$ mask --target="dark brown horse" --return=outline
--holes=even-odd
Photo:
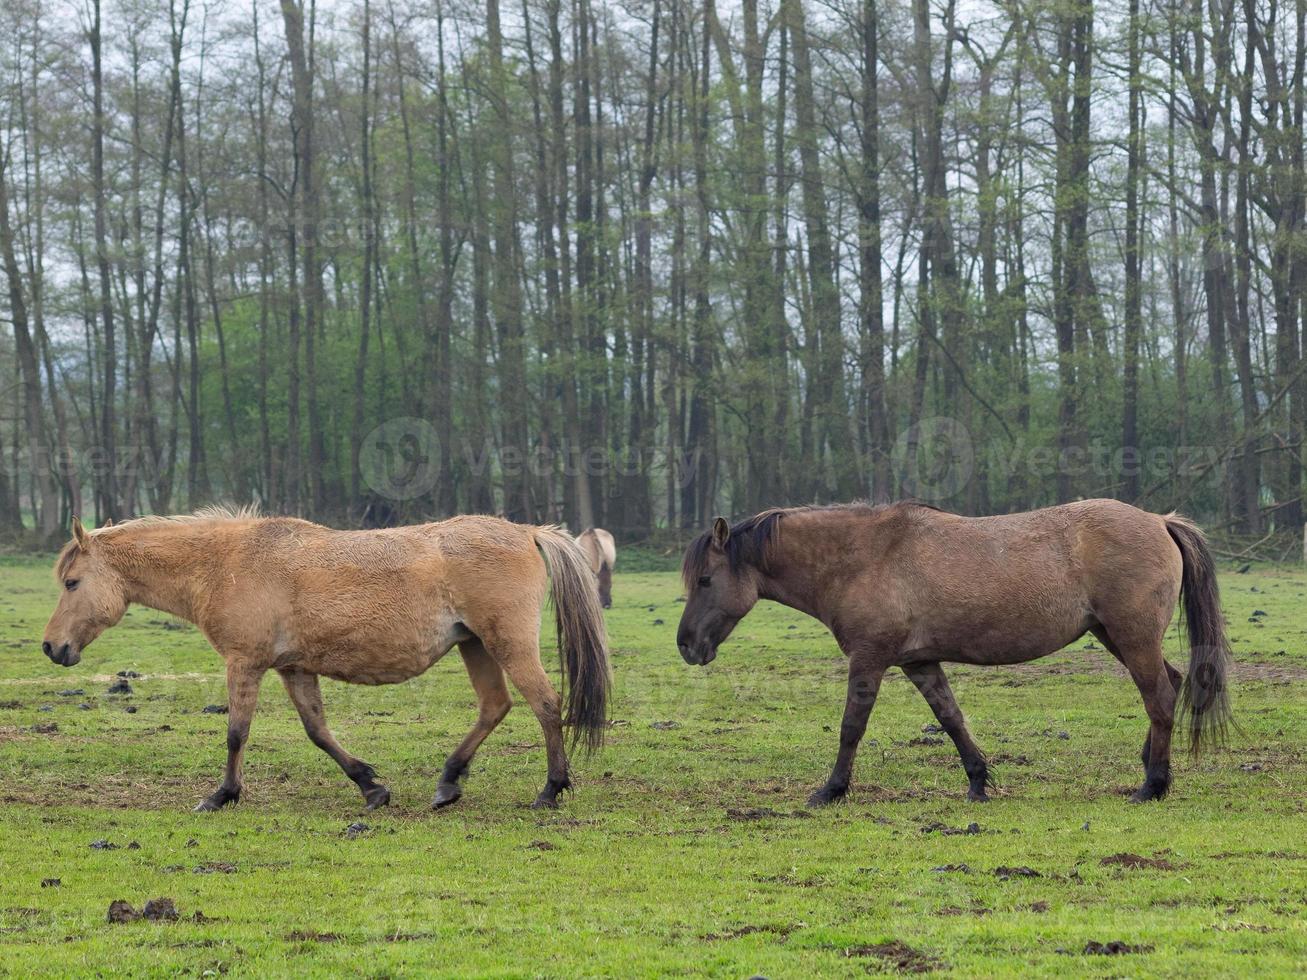
[[[1187,715],[1192,751],[1223,736],[1230,714],[1225,680],[1229,653],[1212,560],[1200,529],[1176,514],[1155,515],[1114,500],[1089,500],[1011,516],[965,518],[913,503],[768,510],[731,526],[721,517],[689,547],[682,568],[688,596],[678,633],[678,647],[687,664],[706,664],[760,597],[773,600],[816,617],[830,629],[849,661],[848,693],[835,766],[826,784],[810,796],[811,805],[827,804],[847,793],[855,754],[886,669],[899,666],[917,687],[960,752],[972,800],[986,800],[989,781],[986,759],[971,737],[940,664],[954,662],[982,665],[1019,664],[1051,654],[1090,631],[1128,669],[1143,698],[1151,726],[1142,751],[1146,779],[1131,798],[1135,803],[1164,797],[1170,785],[1170,745],[1176,708]],[[1162,655],[1162,640],[1181,595],[1191,647],[1189,676],[1186,680]]]

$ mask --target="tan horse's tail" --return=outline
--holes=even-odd
[[[1179,696],[1180,716],[1189,731],[1191,753],[1196,757],[1205,744],[1223,744],[1232,715],[1228,694],[1227,675],[1230,656],[1230,649],[1219,601],[1219,591],[1214,564],[1203,533],[1191,520],[1172,513],[1165,518],[1167,530],[1181,552],[1183,564],[1181,594],[1190,646],[1189,669]]]
[[[573,745],[580,744],[592,751],[602,745],[608,725],[608,703],[611,683],[605,623],[595,587],[593,574],[581,549],[567,532],[554,525],[536,528],[535,539],[549,568],[551,579],[551,595],[555,611],[559,653],[564,676],[566,709],[565,724],[571,726]]]

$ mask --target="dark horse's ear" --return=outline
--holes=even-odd
[[[72,529],[73,537],[79,549],[83,551],[88,550],[89,542],[89,536],[79,518],[74,517],[72,523]]]
[[[727,521],[723,518],[719,516],[715,518],[712,531],[714,543],[720,547],[724,548],[730,535],[730,527]]]

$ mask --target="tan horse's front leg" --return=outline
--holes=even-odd
[[[225,805],[239,800],[243,784],[242,773],[243,752],[256,706],[260,680],[266,668],[250,667],[232,660],[228,662],[227,671],[228,699],[228,731],[227,738],[228,756],[223,780],[218,789],[194,808],[196,812],[216,811]]]

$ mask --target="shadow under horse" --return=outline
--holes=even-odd
[[[1146,778],[1130,799],[1136,802],[1161,799],[1169,789],[1172,732],[1177,713],[1186,718],[1192,753],[1222,739],[1231,716],[1226,683],[1229,649],[1212,558],[1200,529],[1184,516],[1152,514],[1115,500],[1101,498],[1003,517],[967,518],[911,502],[874,506],[860,504],[769,510],[732,525],[720,518],[689,546],[682,564],[687,600],[676,639],[686,663],[705,665],[759,598],[773,600],[818,618],[830,629],[849,661],[847,696],[835,765],[826,783],[809,797],[811,805],[827,804],[847,793],[855,755],[885,671],[897,665],[919,690],[959,752],[972,800],[986,801],[990,780],[986,759],[969,732],[940,664],[1013,665],[1045,657],[1090,632],[1126,667],[1140,692],[1150,723],[1142,754]],[[1181,596],[1191,649],[1187,678],[1163,657],[1163,637]]]

